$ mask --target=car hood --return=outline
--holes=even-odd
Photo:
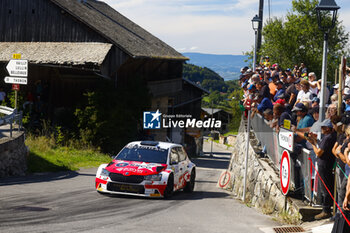
[[[115,160],[107,166],[106,169],[110,172],[122,174],[125,176],[136,175],[150,175],[157,174],[166,169],[167,165],[166,164],[152,163],[139,162],[135,161],[129,161]]]

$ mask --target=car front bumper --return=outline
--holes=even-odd
[[[153,197],[163,197],[164,191],[167,185],[166,182],[144,181],[142,183],[138,184],[115,182],[98,178],[96,178],[95,183],[96,190],[99,192],[105,193],[116,194],[123,194],[136,196]]]

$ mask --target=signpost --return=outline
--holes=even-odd
[[[293,152],[294,148],[294,136],[292,131],[287,130],[283,128],[280,128],[280,131],[278,135],[279,137],[279,142],[280,146],[292,152]]]
[[[10,60],[6,68],[10,76],[25,77],[29,76],[28,75],[28,61],[26,60]]]
[[[288,194],[290,182],[291,173],[290,158],[289,152],[286,150],[284,150],[282,154],[282,156],[280,164],[280,180],[282,191],[283,194],[286,195]]]
[[[17,109],[17,93],[19,89],[20,89],[18,84],[20,84],[27,85],[28,67],[28,61],[26,60],[21,60],[21,54],[14,54],[12,55],[13,59],[11,60],[10,60],[6,67],[7,70],[10,76],[6,76],[4,79],[5,83],[9,83],[13,84],[11,89],[15,90],[15,109]]]
[[[7,76],[4,78],[4,82],[6,83],[15,84],[20,84],[27,85],[27,78],[18,77]]]

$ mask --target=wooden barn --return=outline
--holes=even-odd
[[[21,92],[39,96],[48,103],[50,115],[54,115],[56,109],[72,106],[82,98],[82,93],[89,89],[93,89],[96,83],[104,79],[112,81],[117,91],[131,84],[135,77],[141,77],[147,83],[147,87],[152,95],[152,110],[159,109],[165,114],[170,109],[174,109],[174,105],[183,107],[187,104],[193,104],[193,99],[199,101],[203,92],[202,90],[192,91],[195,97],[183,98],[185,102],[180,102],[187,84],[182,78],[183,63],[188,59],[168,45],[122,15],[104,2],[92,0],[0,0],[0,63],[4,68],[0,70],[0,75],[4,78],[7,74],[5,67],[13,54],[21,54],[29,63],[28,85],[21,85]],[[157,130],[155,139],[164,140],[169,133],[167,130]],[[11,86],[1,81],[0,84],[6,91],[10,91]],[[200,106],[197,102],[197,107],[200,112]]]

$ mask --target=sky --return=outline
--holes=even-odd
[[[252,49],[254,42],[254,32],[252,28],[251,20],[258,12],[259,4],[259,0],[103,0],[119,12],[180,52],[194,52],[214,54],[221,54],[242,55],[243,53]],[[264,7],[264,20],[268,19],[270,10],[270,17],[283,17],[291,10],[292,4],[292,0],[265,0]],[[338,14],[340,19],[348,32],[350,32],[350,4],[346,4],[350,0],[336,0],[337,5],[341,7]]]

